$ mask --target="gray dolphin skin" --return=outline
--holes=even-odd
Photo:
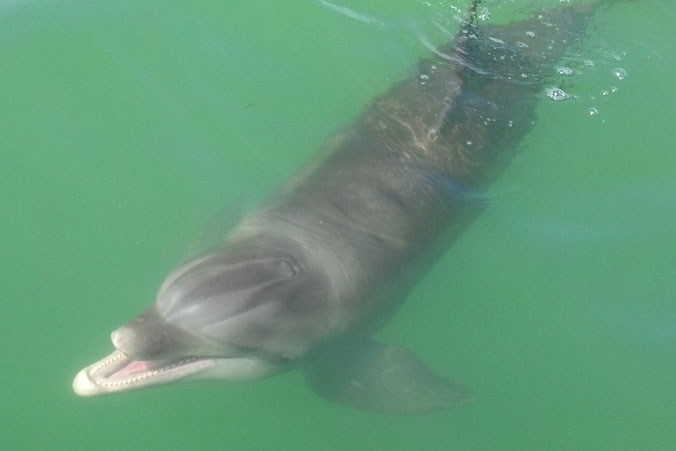
[[[123,392],[184,380],[205,379],[240,381],[259,379],[294,368],[302,371],[309,386],[325,399],[364,410],[393,413],[419,413],[461,405],[473,399],[472,391],[439,377],[406,348],[375,342],[370,337],[394,312],[416,282],[484,207],[480,194],[514,157],[516,144],[533,125],[536,106],[557,63],[571,47],[579,45],[589,18],[602,2],[571,4],[556,1],[556,7],[535,13],[528,19],[506,25],[477,25],[475,2],[455,41],[433,50],[430,58],[420,62],[415,76],[397,83],[377,99],[345,131],[329,139],[320,156],[280,188],[268,201],[245,217],[216,248],[178,267],[166,278],[151,309],[111,333],[115,352],[80,371],[73,382],[74,391],[83,397]]]

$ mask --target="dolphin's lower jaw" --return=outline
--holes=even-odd
[[[111,354],[97,362],[81,370],[76,376],[73,382],[73,388],[76,394],[86,397],[130,391],[187,379],[223,379],[231,381],[238,381],[258,379],[276,372],[276,366],[257,358],[245,357],[234,357],[192,356],[169,360],[133,360],[117,350]]]

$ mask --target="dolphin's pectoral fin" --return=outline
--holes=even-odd
[[[402,347],[367,341],[361,346],[350,347],[348,351],[333,354],[305,370],[306,380],[316,393],[329,400],[365,410],[389,413],[422,413],[464,404],[472,400],[473,394],[469,389],[442,379],[425,366],[413,353]]]

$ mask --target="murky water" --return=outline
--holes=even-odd
[[[76,371],[110,349],[109,332],[148,306],[165,274],[196,247],[214,217],[234,219],[256,205],[313,155],[326,137],[347,124],[378,94],[409,73],[418,60],[453,35],[469,1],[387,2],[368,0],[297,2],[151,2],[0,1],[0,279],[3,289],[0,443],[7,449],[460,449],[590,449],[674,449],[676,327],[676,168],[673,75],[676,69],[671,32],[676,6],[665,0],[636,0],[601,10],[588,31],[587,43],[555,68],[550,91],[543,91],[535,128],[520,145],[521,152],[489,192],[490,206],[425,278],[378,339],[408,345],[440,373],[471,387],[479,395],[473,405],[421,417],[393,417],[355,412],[314,397],[295,372],[254,384],[232,385],[215,382],[176,385],[109,398],[79,399],[69,387]],[[558,1],[485,1],[480,15],[487,22],[502,22]]]

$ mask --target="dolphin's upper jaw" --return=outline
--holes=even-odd
[[[73,388],[76,394],[83,396],[94,396],[134,390],[168,383],[183,379],[226,379],[232,381],[248,380],[262,378],[279,370],[276,366],[257,357],[235,357],[189,356],[174,359],[162,360],[133,360],[116,349],[112,354],[85,368],[78,373],[73,382]]]

